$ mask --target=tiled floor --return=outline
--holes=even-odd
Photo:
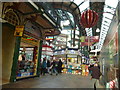
[[[90,76],[85,77],[80,75],[64,74],[62,74],[60,75],[55,76],[57,75],[51,75],[53,76],[49,75],[39,77],[31,78],[23,80],[18,81],[14,83],[6,84],[8,85],[3,85],[3,88],[93,88],[93,83],[91,79],[90,81]]]

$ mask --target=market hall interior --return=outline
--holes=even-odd
[[[39,2],[39,0],[36,2],[33,0],[29,0],[26,2],[21,1],[17,2],[9,2],[6,0],[0,2],[0,23],[1,27],[0,43],[1,43],[0,48],[0,53],[1,57],[0,62],[1,67],[0,72],[2,72],[0,76],[1,80],[0,84],[3,89],[8,88],[91,88],[118,89],[120,84],[120,74],[119,76],[120,68],[119,70],[120,64],[120,29],[120,4],[119,0],[114,0],[114,4],[109,0],[101,0],[103,1],[95,0],[65,0],[58,2],[57,0],[53,0],[44,2]]]

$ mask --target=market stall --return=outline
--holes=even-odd
[[[19,53],[18,63],[17,74],[16,78],[19,79],[28,77],[35,76],[36,75],[37,67],[37,63],[38,49],[37,51],[38,47],[37,48],[38,44],[38,41],[33,38],[29,36],[26,36],[24,35],[21,40],[20,48]]]
[[[78,60],[77,55],[79,54],[77,49],[74,49],[68,48],[68,50],[63,49],[61,50],[57,50],[54,52],[54,56],[58,58],[62,59],[63,63],[63,68],[62,72],[64,73],[73,74],[81,74],[81,66],[80,68],[81,63],[81,59],[79,58]]]

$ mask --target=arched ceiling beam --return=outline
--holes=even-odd
[[[59,2],[60,3],[56,2],[55,4],[55,2],[52,4],[53,8],[59,9],[57,8],[59,8],[69,12],[73,15],[74,19],[74,20],[80,29],[79,19],[80,21],[80,14],[81,14],[79,9],[75,10],[73,14],[73,10],[78,6],[73,2],[69,3],[71,2],[61,2],[63,3]],[[61,8],[61,6],[62,6],[62,7]],[[71,7],[71,8],[70,9],[70,7]]]

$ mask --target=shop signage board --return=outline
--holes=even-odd
[[[81,36],[80,38],[81,42],[81,46],[92,46],[93,43],[98,42],[99,42],[99,36]]]
[[[81,42],[89,42],[87,41],[92,42],[99,42],[99,36],[81,36],[80,38]]]
[[[85,38],[85,42],[88,42],[88,40],[91,42],[99,42],[99,36],[88,36]]]
[[[23,25],[19,25],[17,26],[16,26],[14,34],[14,36],[20,36],[21,37],[23,35],[24,27]]]
[[[27,40],[27,39],[22,37],[21,41],[26,43],[30,43],[32,45],[36,45],[34,46],[38,45],[38,41],[36,40]]]
[[[46,40],[53,40],[53,37],[46,37]]]

